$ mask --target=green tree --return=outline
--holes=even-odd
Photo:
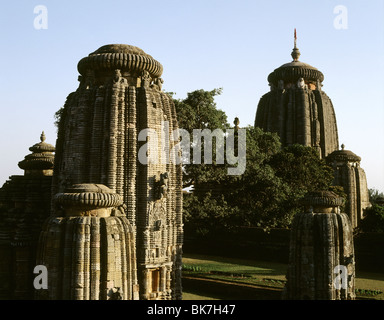
[[[274,215],[289,223],[295,214],[301,210],[300,201],[306,193],[321,190],[331,190],[338,193],[341,196],[345,196],[342,189],[331,186],[334,178],[332,168],[328,166],[324,160],[319,158],[317,151],[310,147],[297,144],[286,147],[272,157],[269,165],[274,168],[276,176],[283,180],[285,184],[284,194],[285,200],[280,203]]]
[[[184,203],[184,214],[186,223],[194,226],[203,233],[217,228],[243,225],[250,226],[261,226],[265,228],[289,226],[294,214],[301,210],[300,199],[308,192],[318,190],[327,190],[332,188],[333,170],[320,158],[314,149],[300,145],[295,145],[282,149],[278,135],[274,133],[264,132],[261,128],[246,127],[246,145],[242,146],[235,140],[235,147],[246,147],[246,167],[243,175],[233,176],[227,174],[228,165],[208,164],[192,165],[184,165],[184,180],[185,186],[194,185],[194,194],[189,194]],[[179,126],[191,132],[196,128],[213,130],[217,128],[225,130],[230,128],[225,113],[217,108],[214,98],[222,92],[219,88],[211,91],[197,90],[191,93],[183,100],[175,100],[179,121]],[[342,195],[343,190],[333,190]]]
[[[191,193],[185,195],[183,201],[183,214],[185,223],[188,228],[193,230],[202,235],[206,235],[210,232],[224,229],[228,230],[239,224],[235,222],[239,216],[239,211],[237,207],[229,205],[224,196],[212,197],[211,192],[208,192],[199,197]]]
[[[222,88],[207,91],[200,89],[187,94],[186,99],[173,99],[178,117],[179,128],[186,130],[189,134],[190,140],[191,153],[188,162],[184,162],[183,169],[183,187],[187,188],[197,183],[215,180],[218,181],[222,179],[226,173],[225,169],[225,165],[219,165],[215,163],[216,156],[215,149],[215,140],[213,141],[212,154],[213,164],[204,164],[204,152],[202,152],[201,164],[194,164],[193,154],[192,150],[196,147],[196,141],[193,141],[193,131],[197,129],[203,130],[206,129],[213,131],[217,129],[225,130],[229,125],[225,112],[217,108],[215,97],[222,93]],[[206,142],[203,140],[201,144],[201,148],[203,151]],[[212,171],[212,165],[217,169]],[[171,97],[174,94],[170,93]]]
[[[281,178],[277,177],[273,168],[269,163],[274,155],[279,152],[281,145],[277,134],[265,132],[261,128],[246,127],[246,168],[244,174],[237,176],[228,176],[225,182],[227,191],[226,196],[228,203],[237,207],[240,212],[242,225],[254,226],[258,225],[263,226],[269,225],[275,217],[274,214],[280,204],[285,198],[287,186]]]
[[[186,99],[172,99],[174,101],[178,119],[179,127],[188,131],[192,134],[193,129],[209,129],[211,130],[228,128],[229,126],[225,112],[217,108],[214,98],[222,93],[222,88],[220,88],[209,91],[201,89],[188,93]],[[174,96],[172,92],[170,96]]]
[[[372,206],[366,209],[365,210],[364,214],[364,218],[361,222],[359,229],[364,232],[375,232],[384,233],[384,206],[379,205],[377,204],[373,204]]]
[[[384,198],[384,194],[383,192],[379,192],[379,190],[372,188],[371,188],[368,190],[369,194],[369,199],[371,203],[376,203],[376,201],[380,198]]]

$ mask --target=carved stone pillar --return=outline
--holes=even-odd
[[[325,158],[330,153],[337,149],[339,144],[338,139],[338,132],[335,112],[332,101],[321,88],[324,77],[323,73],[316,68],[306,63],[299,61],[296,45],[292,53],[295,57],[293,61],[283,64],[268,75],[268,81],[272,89],[261,97],[257,107],[255,122],[255,127],[261,128],[265,131],[278,133],[283,147],[295,144],[299,144],[312,147],[317,149],[321,158]]]
[[[308,195],[304,200],[305,208],[303,212],[296,215],[293,222],[291,232],[289,264],[287,275],[287,284],[283,294],[284,299],[305,300],[350,300],[355,298],[354,288],[355,268],[353,237],[353,230],[348,215],[339,211],[339,207],[342,203],[342,199],[332,192],[318,192]]]
[[[42,231],[38,264],[46,266],[48,271],[48,289],[37,291],[37,298],[44,299],[89,300],[123,300],[138,299],[138,289],[136,275],[135,237],[132,229],[121,207],[122,197],[103,185],[95,184],[79,184],[71,187],[55,196],[56,212],[60,212],[60,207],[64,215],[49,218]]]
[[[333,185],[342,186],[347,196],[346,212],[349,216],[353,228],[358,227],[364,216],[364,210],[371,206],[369,199],[369,195],[365,171],[360,166],[361,158],[349,150],[345,150],[343,143],[340,150],[333,151],[326,159],[327,163],[334,169],[334,180]]]

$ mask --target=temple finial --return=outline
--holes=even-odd
[[[41,142],[43,142],[47,139],[46,138],[44,131],[42,131],[42,133],[40,137]]]
[[[240,122],[238,117],[235,117],[234,121],[235,129],[236,130],[240,129],[239,128],[239,124]]]
[[[300,56],[301,55],[299,50],[296,45],[297,40],[296,27],[294,30],[294,47],[292,52],[291,55],[293,59],[293,61],[298,61],[298,60]]]
[[[343,143],[341,146],[342,150],[344,150],[345,146]]]

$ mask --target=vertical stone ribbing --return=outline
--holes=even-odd
[[[287,282],[284,292],[284,299],[305,300],[312,299],[316,300],[355,299],[354,288],[354,260],[353,233],[349,219],[346,214],[338,212],[338,208],[342,202],[336,195],[330,192],[319,192],[307,196],[304,200],[305,210],[295,216],[292,224],[290,244],[289,266],[287,273]],[[341,288],[337,286],[338,277],[335,271],[335,267],[343,269]]]
[[[100,220],[96,217],[91,217],[91,227],[90,234],[91,232],[90,243],[90,300],[97,300],[99,299],[101,275],[101,250],[100,252],[101,239]]]
[[[287,130],[286,135],[286,144],[289,145],[293,144],[294,142],[293,122],[294,110],[293,112],[294,106],[293,96],[291,92],[289,92],[289,101],[287,105],[287,115],[286,126]]]
[[[103,141],[104,128],[103,123],[103,111],[104,99],[105,91],[104,86],[98,86],[96,94],[96,99],[94,105],[92,130],[90,152],[90,159],[92,159],[92,164],[90,167],[90,174],[89,181],[96,181],[100,177],[101,171],[101,163],[103,156],[101,153],[100,145],[100,141]]]
[[[127,85],[120,84],[119,88],[118,103],[118,113],[117,126],[118,130],[117,135],[117,155],[116,164],[117,168],[115,173],[116,177],[116,192],[123,196],[124,194],[125,185],[124,180],[126,164],[125,161],[125,147],[126,145],[125,140],[126,128],[125,105],[125,90]]]
[[[324,79],[324,75],[317,69],[305,63],[300,62],[296,53],[298,49],[294,48],[294,52],[295,59],[289,63],[284,64],[269,74],[268,79],[271,91],[262,96],[257,107],[255,122],[255,126],[269,132],[276,132],[280,137],[282,143],[282,147],[288,146],[296,143],[317,148],[321,158],[324,158],[330,153],[338,148],[338,136],[335,112],[331,101],[327,95],[322,91],[322,83]]]
[[[109,297],[102,288],[109,288],[116,294],[117,290],[110,279],[119,286],[124,297],[137,297],[138,291],[134,283],[139,279],[143,289],[142,297],[163,299],[181,298],[181,257],[182,235],[182,200],[181,167],[168,162],[169,153],[175,143],[168,140],[177,125],[176,112],[171,98],[161,91],[161,65],[139,49],[124,45],[107,45],[79,61],[78,68],[81,75],[79,89],[69,98],[64,108],[58,141],[60,160],[60,165],[54,174],[56,182],[53,187],[53,194],[61,194],[73,184],[91,183],[104,184],[123,198],[123,205],[116,210],[128,218],[133,235],[125,236],[121,234],[123,226],[115,224],[114,220],[100,219],[100,231],[97,235],[93,219],[78,230],[73,227],[72,232],[76,233],[79,240],[72,253],[76,252],[78,264],[73,261],[73,254],[71,265],[76,267],[77,278],[73,283],[72,288],[76,293],[76,299],[105,299]],[[138,154],[142,147],[147,147],[150,152],[157,152],[158,158],[147,164],[139,163]],[[158,140],[150,139],[144,142],[137,142],[137,134],[144,129],[154,130],[157,134]],[[140,264],[138,268],[139,275],[113,272],[119,269],[134,268],[135,274],[137,260]],[[82,269],[98,259],[100,254],[100,267],[96,261],[93,270]],[[59,217],[63,215],[63,210],[56,206],[53,213]],[[163,129],[166,137],[163,145],[160,136]],[[97,236],[104,246],[97,248]],[[100,283],[99,295],[93,292],[98,290],[95,281]],[[163,121],[168,121],[169,127],[163,128]],[[73,273],[67,275],[72,279],[76,277]],[[178,288],[171,287],[177,282]],[[173,278],[169,285],[168,277]],[[113,233],[117,238],[112,237],[109,232]],[[83,116],[77,113],[84,111]]]
[[[128,96],[127,102],[128,106],[127,110],[126,131],[127,132],[126,137],[127,152],[126,153],[126,184],[127,186],[124,191],[124,201],[127,205],[127,216],[131,224],[135,226],[136,220],[137,201],[136,184],[137,156],[137,132],[136,125],[137,119],[136,112],[136,88],[130,85],[126,90]]]
[[[108,179],[106,185],[114,191],[116,192],[116,182],[117,160],[117,142],[118,120],[118,99],[119,91],[117,86],[113,84],[111,91],[110,116],[109,121],[110,119],[109,129],[108,133],[109,133],[108,153],[107,174]]]
[[[72,255],[74,259],[72,264],[73,268],[72,284],[71,286],[73,291],[71,295],[75,300],[84,300],[85,278],[85,268],[86,268],[84,259],[85,247],[86,244],[85,241],[84,219],[77,219],[76,229],[74,235],[74,243]]]
[[[86,185],[74,186],[79,192],[58,194],[57,201],[64,206],[67,216],[60,218],[55,217],[48,220],[42,234],[42,240],[45,245],[40,246],[40,251],[38,263],[45,265],[49,271],[49,286],[46,296],[37,296],[45,299],[88,300],[114,299],[114,295],[117,291],[121,299],[138,299],[135,290],[137,283],[135,261],[131,254],[135,249],[135,242],[128,240],[135,236],[127,218],[122,215],[109,216],[111,211],[110,206],[120,203],[120,198],[109,189],[100,185]],[[119,213],[117,208],[115,213]],[[89,192],[98,190],[98,192]]]
[[[353,229],[357,227],[363,217],[364,210],[371,205],[369,201],[369,196],[365,172],[360,166],[360,162],[361,158],[349,150],[344,150],[344,145],[342,145],[342,150],[337,150],[333,152],[326,158],[327,162],[334,170],[334,178],[333,185],[342,186],[347,196],[346,211],[350,218]]]
[[[255,122],[255,126],[261,128],[266,131],[278,133],[280,137],[283,147],[297,143],[300,144],[319,148],[320,154],[322,158],[338,148],[338,137],[335,113],[331,102],[325,94],[316,90],[290,88],[283,91],[275,90],[264,95],[259,101]]]
[[[74,226],[75,220],[70,218],[65,225],[64,236],[64,243],[62,244],[63,248],[62,250],[63,254],[63,268],[62,266],[63,273],[62,275],[63,281],[62,298],[66,300],[71,299],[72,277],[73,273],[72,256],[73,252],[72,251],[73,244],[73,240],[75,232]]]

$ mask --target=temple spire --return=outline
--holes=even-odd
[[[296,45],[297,40],[296,27],[294,30],[294,47],[292,51],[291,55],[293,59],[293,61],[298,61],[298,60],[300,56],[301,55],[299,50]]]

